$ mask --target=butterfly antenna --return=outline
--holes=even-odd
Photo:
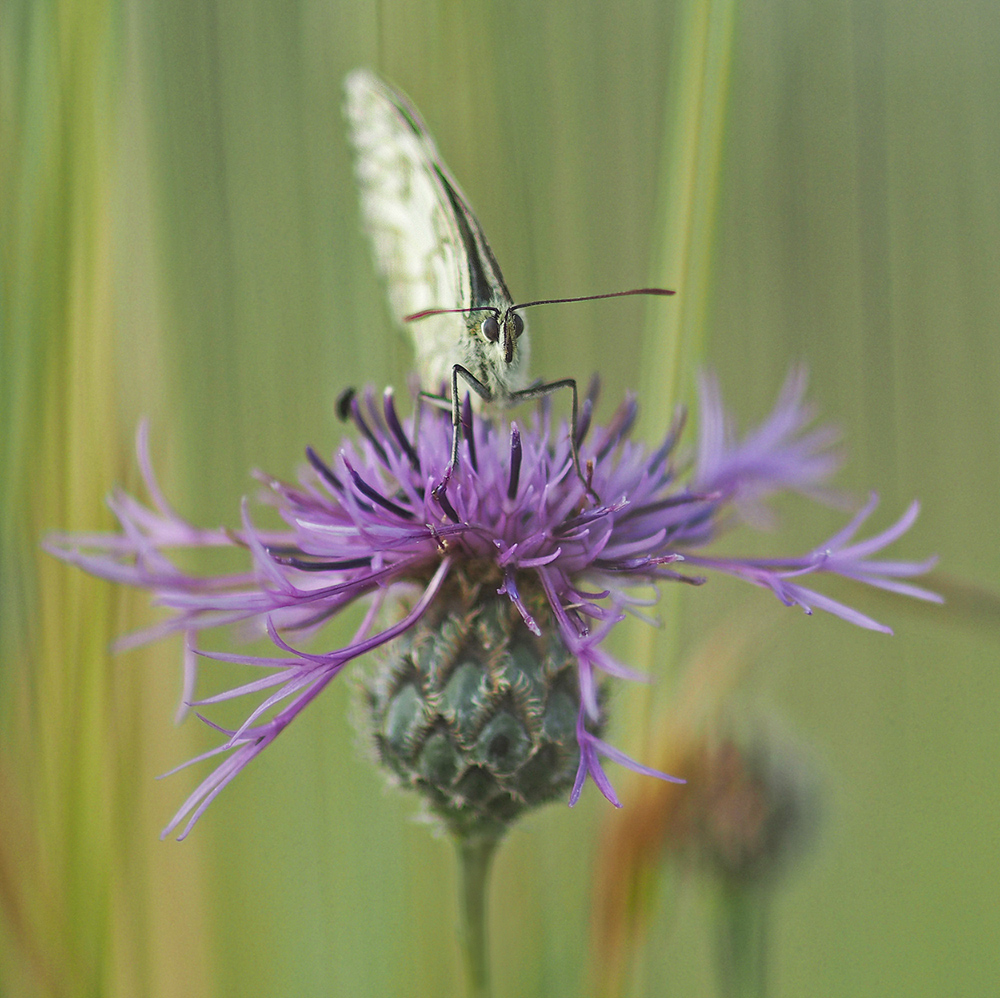
[[[670,296],[676,294],[674,290],[658,288],[639,288],[609,293],[576,297],[539,300],[513,305],[506,312],[513,312],[537,305],[578,302],[637,295]],[[477,311],[490,311],[499,317],[499,310],[492,306],[479,306],[465,309],[446,309],[432,308],[402,317],[404,322],[413,322],[433,315],[450,314],[467,314]]]
[[[433,315],[448,314],[466,314],[477,311],[489,311],[499,316],[499,310],[492,306],[479,306],[475,307],[462,309],[444,309],[434,308],[407,315],[403,317],[403,322],[413,322]]]
[[[626,296],[642,295],[665,296],[675,295],[676,291],[660,288],[639,288],[609,293],[576,297],[540,300],[517,304],[511,307],[510,311],[515,311],[529,307],[547,304],[578,302]]]

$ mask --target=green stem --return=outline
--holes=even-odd
[[[765,998],[766,989],[768,908],[766,892],[753,886],[724,883],[719,886],[716,915],[717,969],[720,995],[724,998]]]
[[[488,881],[492,858],[499,842],[499,838],[483,837],[455,837],[459,858],[460,936],[467,976],[469,998],[490,998],[491,992],[489,965],[487,918]]]

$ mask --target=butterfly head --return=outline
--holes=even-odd
[[[495,347],[504,364],[508,366],[513,363],[516,350],[516,343],[523,333],[525,328],[524,321],[518,313],[509,308],[503,311],[497,310],[489,312],[480,322],[479,331],[484,340]]]

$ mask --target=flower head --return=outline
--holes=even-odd
[[[186,822],[182,838],[219,792],[294,719],[348,663],[413,630],[419,622],[442,620],[441,608],[464,594],[499,594],[531,634],[556,631],[559,653],[575,664],[575,754],[570,804],[576,802],[589,776],[608,800],[620,806],[600,760],[608,758],[644,774],[672,779],[631,759],[601,738],[600,688],[604,677],[643,678],[603,649],[606,636],[631,608],[649,604],[648,589],[662,582],[703,583],[690,569],[718,570],[771,590],[785,604],[824,609],[854,624],[878,630],[889,628],[801,584],[806,575],[837,574],[926,600],[936,595],[901,580],[925,572],[934,564],[871,560],[873,556],[907,530],[918,512],[915,503],[895,525],[866,541],[850,543],[875,504],[875,497],[840,533],[805,556],[773,560],[709,557],[698,553],[747,504],[757,508],[768,493],[790,489],[813,494],[835,467],[829,430],[805,432],[812,415],[802,403],[804,377],[793,372],[768,420],[739,442],[731,435],[713,381],[703,385],[701,445],[693,465],[682,472],[675,460],[679,420],[654,450],[629,439],[637,404],[627,398],[606,426],[591,426],[592,396],[582,407],[576,438],[600,503],[594,504],[574,470],[567,425],[554,429],[546,402],[540,403],[527,429],[476,418],[467,404],[462,415],[466,454],[443,503],[431,496],[450,458],[451,424],[448,414],[418,405],[417,420],[401,421],[389,390],[380,405],[371,391],[344,404],[359,433],[328,462],[308,448],[308,464],[297,486],[260,476],[287,528],[267,531],[256,526],[244,501],[241,530],[203,530],[186,523],[166,502],[152,473],[144,427],[139,430],[139,459],[153,508],[117,491],[110,500],[121,534],[51,536],[48,551],[98,576],[148,589],[172,616],[126,641],[131,644],[182,631],[186,637],[184,702],[200,708],[245,695],[260,700],[236,730],[219,729],[224,742],[199,759],[225,757],[182,806],[163,834]],[[241,575],[194,575],[179,569],[166,552],[183,546],[244,548],[250,565]],[[249,622],[268,634],[277,651],[269,657],[198,650],[200,631]],[[259,677],[211,698],[195,699],[196,664],[202,657],[260,668]],[[368,608],[351,642],[316,652],[309,643],[330,619],[363,598]]]

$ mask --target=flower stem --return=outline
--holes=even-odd
[[[716,914],[716,934],[719,993],[722,998],[764,998],[766,990],[768,907],[766,893],[751,886],[722,883],[718,891]]]
[[[459,856],[460,936],[467,976],[469,998],[490,998],[491,992],[489,965],[487,917],[488,880],[492,859],[500,838],[475,836],[456,836],[455,841]]]

